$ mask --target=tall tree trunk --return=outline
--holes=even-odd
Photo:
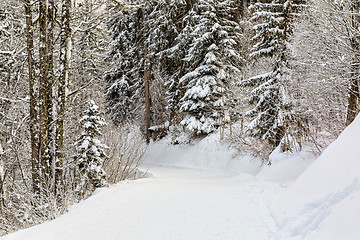
[[[47,93],[47,125],[48,127],[47,138],[49,142],[49,180],[51,180],[51,185],[54,184],[54,176],[53,172],[54,166],[53,167],[54,161],[54,147],[55,141],[54,137],[54,133],[53,102],[53,88],[55,83],[54,68],[54,32],[55,10],[55,5],[54,0],[48,0],[48,14],[47,21],[48,19],[47,40],[47,54],[48,72],[47,81],[48,85],[46,95]]]
[[[62,3],[61,29],[60,50],[60,72],[58,92],[58,115],[56,133],[56,151],[55,174],[55,178],[56,190],[58,197],[64,187],[64,181],[63,177],[64,173],[63,169],[64,155],[64,127],[66,107],[66,87],[69,75],[69,68],[71,45],[70,30],[70,16],[71,0],[63,0]]]
[[[27,42],[28,68],[29,93],[30,99],[30,130],[31,148],[32,184],[33,190],[35,194],[40,194],[40,176],[39,153],[38,151],[39,147],[39,142],[37,124],[38,126],[37,118],[36,101],[37,97],[34,88],[35,78],[34,63],[33,54],[34,48],[33,37],[33,27],[32,12],[31,7],[30,0],[25,0],[25,4],[26,24],[26,30],[25,28]]]
[[[47,59],[48,61],[47,36],[47,7],[45,1],[39,1],[39,38],[40,42],[39,53],[39,70],[40,74],[39,78],[40,82],[39,96],[40,104],[40,148],[41,170],[41,175],[44,184],[49,184],[51,166],[50,165],[50,154],[48,134],[48,114],[47,110],[49,98],[48,100],[48,64]]]
[[[146,141],[149,145],[151,134],[149,129],[150,127],[150,97],[149,88],[148,71],[145,65],[144,73],[145,89],[145,106],[146,110],[145,117],[146,138]],[[144,55],[145,63],[146,64],[148,48],[145,45],[145,51]]]

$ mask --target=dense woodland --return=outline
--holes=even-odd
[[[300,151],[303,146],[310,146],[317,154],[341,133],[344,127],[351,123],[359,111],[360,17],[359,1],[351,0],[336,1],[274,0],[247,1],[239,0],[140,0],[136,1],[106,0],[9,0],[0,2],[0,235],[52,219],[67,210],[70,205],[90,195],[95,189],[129,178],[142,177],[137,168],[146,149],[146,143],[168,136],[174,144],[185,144],[212,133],[219,133],[219,140],[266,162],[268,155],[280,144],[282,151]]]

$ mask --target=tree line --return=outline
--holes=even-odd
[[[114,65],[106,74],[107,88],[107,109],[115,124],[131,121],[146,125],[144,131],[149,129],[160,131],[169,126],[181,127],[181,131],[187,131],[195,137],[206,135],[219,129],[222,133],[224,128],[240,121],[245,121],[245,126],[240,135],[249,142],[248,137],[258,140],[273,149],[281,143],[283,149],[290,150],[303,142],[316,138],[316,133],[330,127],[329,120],[337,130],[331,131],[335,136],[346,125],[352,122],[359,110],[358,103],[359,96],[357,71],[358,21],[356,2],[333,3],[326,1],[315,3],[299,0],[257,1],[251,2],[232,0],[199,0],[163,1],[141,1],[131,7],[118,12],[110,22],[111,46],[110,56]],[[146,89],[144,82],[150,81],[150,90]],[[147,131],[147,139],[151,137],[152,131]],[[339,72],[329,72],[337,67]],[[300,43],[299,36],[304,36]]]
[[[53,218],[66,210],[68,205],[86,197],[96,188],[139,175],[137,167],[145,151],[144,139],[148,142],[169,134],[175,144],[185,141],[180,135],[187,134],[186,140],[203,137],[214,132],[237,148],[267,160],[270,152],[280,145],[283,151],[296,151],[306,144],[319,152],[347,126],[353,121],[359,111],[359,4],[353,0],[338,2],[324,0],[315,2],[300,0],[261,0],[257,1],[231,0],[145,0],[130,1],[110,0],[11,0],[0,2],[0,235]]]

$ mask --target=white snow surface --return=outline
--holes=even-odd
[[[347,127],[337,139],[325,150],[317,160],[312,163],[296,181],[290,189],[284,193],[273,207],[272,211],[278,226],[283,234],[282,239],[331,240],[353,240],[360,239],[360,144],[360,116],[358,116],[351,125]]]
[[[147,239],[152,240],[203,240],[301,240],[360,240],[360,148],[356,146],[360,143],[360,116],[341,135],[334,143],[330,145],[318,159],[314,160],[306,147],[301,153],[281,153],[278,148],[271,154],[272,166],[261,165],[259,160],[255,160],[246,155],[239,155],[234,151],[228,149],[219,143],[219,136],[214,134],[192,145],[171,145],[168,138],[149,146],[142,169],[148,171],[150,177],[133,181],[125,181],[106,189],[99,189],[88,199],[72,207],[69,212],[52,221],[2,237],[1,240],[139,240]]]

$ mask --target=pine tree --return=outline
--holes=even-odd
[[[247,86],[253,88],[248,99],[250,104],[255,104],[254,108],[245,114],[252,119],[248,127],[248,134],[253,137],[261,138],[267,140],[274,148],[278,145],[285,134],[291,118],[291,103],[287,91],[289,52],[287,48],[288,42],[288,37],[291,33],[291,22],[295,12],[299,10],[300,5],[294,3],[296,1],[274,0],[270,2],[258,2],[248,7],[252,13],[251,20],[258,23],[254,26],[255,35],[252,39],[254,43],[250,56],[256,60],[260,58],[269,57],[273,57],[273,64],[270,72],[253,77],[242,82],[242,86]]]
[[[107,146],[101,142],[102,141],[98,138],[102,135],[101,131],[101,127],[105,125],[104,119],[100,117],[99,108],[92,99],[89,103],[89,108],[84,112],[84,116],[81,118],[80,123],[83,129],[83,131],[77,142],[75,144],[77,149],[77,153],[75,157],[76,164],[77,164],[80,176],[80,182],[77,190],[80,192],[84,192],[87,188],[91,186],[95,188],[102,187],[107,185],[106,178],[106,174],[102,167],[103,161],[109,157],[105,153]]]
[[[226,113],[229,107],[229,88],[231,83],[237,78],[240,73],[239,67],[242,59],[238,50],[237,45],[240,39],[240,30],[239,26],[227,12],[231,12],[228,7],[231,2],[227,0],[221,1],[209,1],[201,0],[197,2],[197,8],[196,25],[192,34],[193,41],[184,60],[189,67],[186,74],[180,79],[180,83],[185,87],[185,93],[181,100],[181,106],[180,110],[185,113],[185,117],[181,124],[197,135],[210,133],[225,122]]]

